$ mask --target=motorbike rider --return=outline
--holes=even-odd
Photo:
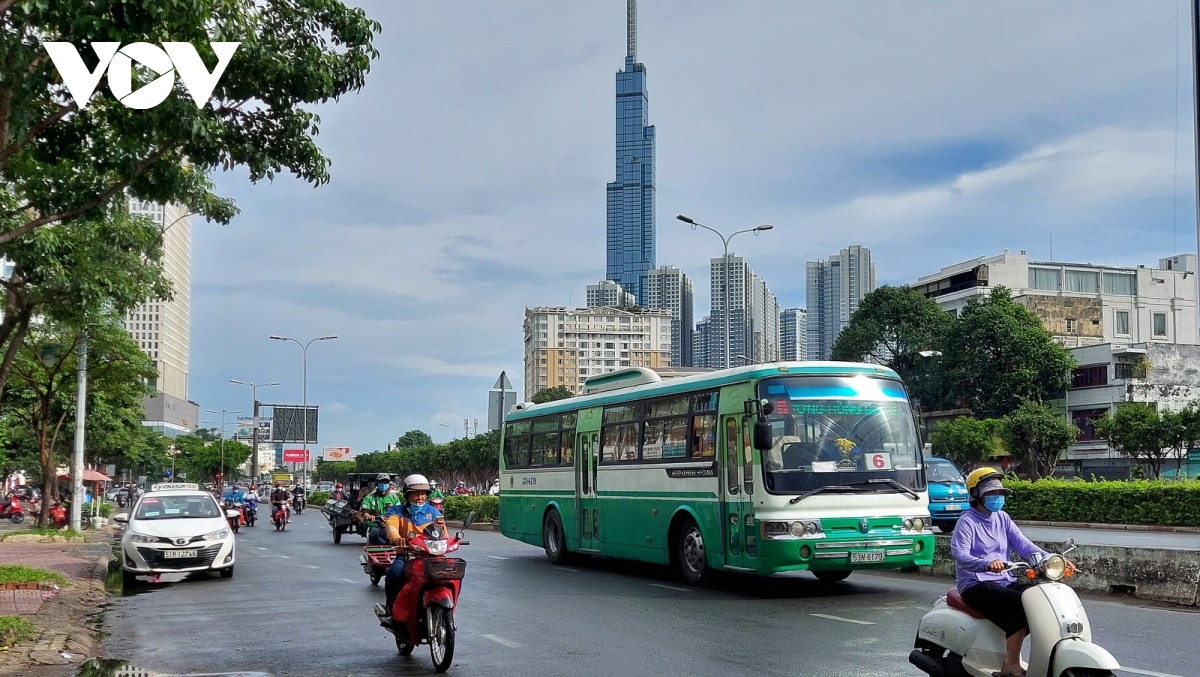
[[[347,500],[347,494],[343,488],[343,484],[339,482],[335,486],[334,490],[330,494],[330,499],[336,501]]]
[[[460,480],[457,484],[453,494],[461,496],[469,495],[470,492],[466,485],[464,481]]]
[[[224,498],[225,504],[233,504],[240,503],[245,499],[240,486],[231,484]]]
[[[431,502],[440,500],[444,503],[445,497],[440,485],[436,480],[432,480],[429,482],[430,492],[427,499]]]
[[[404,479],[404,502],[391,506],[384,515],[383,522],[386,542],[404,548],[408,534],[421,530],[429,524],[436,524],[444,529],[445,523],[441,512],[427,500],[431,490],[430,483],[424,475],[414,474]],[[390,610],[395,599],[403,587],[405,576],[405,558],[398,555],[388,570],[385,577],[385,587],[386,609]]]
[[[361,511],[375,518],[381,518],[392,506],[397,504],[400,500],[396,495],[390,492],[390,476],[386,473],[379,473],[376,478],[375,490],[361,499]],[[382,530],[376,529],[370,532],[368,540],[372,545],[384,545],[388,542]]]
[[[305,496],[305,491],[299,480],[297,480],[291,490],[292,499],[303,507]]]
[[[273,508],[272,515],[273,520],[280,509],[285,509],[289,498],[289,493],[281,481],[276,482],[275,488],[272,492],[270,498]]]
[[[993,468],[985,467],[969,473],[966,481],[971,509],[961,515],[951,538],[951,551],[956,567],[956,586],[965,603],[1006,633],[1006,657],[998,677],[1024,677],[1025,672],[1020,663],[1022,644],[1028,633],[1028,625],[1020,594],[1032,583],[1017,580],[1013,574],[1004,570],[1010,549],[1027,562],[1033,563],[1049,554],[1028,540],[1002,508],[1011,491],[1002,486],[1002,474]]]

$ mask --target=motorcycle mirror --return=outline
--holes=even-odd
[[[458,531],[455,536],[455,539],[461,542],[464,537],[465,537],[465,533],[462,531]]]
[[[475,518],[475,512],[471,510],[465,518],[463,522],[463,530],[469,529]]]
[[[1071,549],[1075,548],[1076,546],[1075,542],[1073,538],[1069,538],[1063,542],[1062,546],[1064,550]]]
[[[127,523],[129,519],[129,515],[126,513],[119,513],[112,515],[112,520],[117,523]]]

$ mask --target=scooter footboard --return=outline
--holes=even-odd
[[[1054,650],[1052,660],[1052,669],[1049,677],[1060,677],[1064,671],[1070,668],[1084,668],[1102,670],[1114,670],[1121,669],[1118,661],[1105,649],[1095,644],[1079,639],[1064,639],[1058,643]]]

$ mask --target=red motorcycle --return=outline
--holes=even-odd
[[[276,530],[281,531],[285,530],[289,515],[288,503],[284,502],[280,502],[275,504],[272,517]]]
[[[10,494],[6,504],[0,505],[0,519],[7,518],[14,524],[19,524],[23,522],[25,518],[25,513],[21,506],[18,498],[16,494]]]
[[[375,611],[382,627],[395,636],[397,648],[401,655],[410,655],[418,644],[429,643],[431,659],[438,674],[449,669],[453,658],[456,628],[453,615],[466,569],[466,560],[446,556],[468,543],[461,531],[449,538],[441,527],[432,524],[425,527],[423,532],[410,537],[405,548],[405,584],[397,596],[390,611],[381,604],[375,604]],[[471,512],[464,521],[463,529],[469,527],[475,516]]]
[[[69,515],[66,509],[60,502],[56,500],[49,506],[47,516],[50,521],[50,526],[57,528],[65,526],[69,523]]]

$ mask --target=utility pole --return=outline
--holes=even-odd
[[[69,521],[71,529],[77,532],[81,530],[81,510],[84,497],[83,486],[85,428],[86,410],[87,364],[87,335],[84,329],[78,349],[77,392],[77,402],[74,447],[71,472],[72,492]]]

